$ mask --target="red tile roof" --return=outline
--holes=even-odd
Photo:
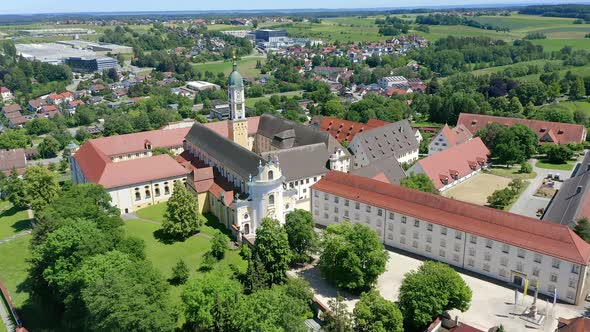
[[[2,108],[2,112],[7,113],[12,113],[18,111],[22,111],[22,109],[20,105],[16,104],[12,104],[10,105],[6,105]]]
[[[221,136],[226,138],[229,136],[228,131],[228,127],[227,120],[222,121],[214,122],[205,124],[208,128],[214,131]],[[251,117],[247,118],[248,122],[248,135],[255,135],[258,129],[260,117],[256,116],[257,117]]]
[[[405,215],[469,233],[575,263],[584,265],[588,265],[590,258],[590,245],[584,241],[566,226],[543,221],[494,209],[402,187],[397,185],[384,183],[379,181],[341,172],[331,171],[323,178],[312,186],[313,189],[371,205]]]
[[[150,157],[133,159],[125,161],[113,162],[96,144],[93,139],[85,143],[75,154],[74,158],[80,167],[87,182],[99,184],[108,189],[134,184],[186,175],[188,171],[167,154]]]
[[[584,126],[576,124],[552,122],[545,121],[514,118],[490,116],[477,114],[461,113],[457,124],[462,124],[473,134],[486,125],[493,123],[498,123],[509,126],[516,124],[521,124],[530,128],[535,131],[539,139],[539,143],[548,142],[544,138],[549,136],[554,143],[558,144],[581,143],[585,141],[587,132]]]
[[[590,332],[590,319],[583,317],[579,317],[571,319],[559,318],[558,321],[558,325],[557,332]]]
[[[42,112],[47,112],[56,111],[58,110],[56,106],[54,105],[47,105],[42,107]]]
[[[465,126],[461,124],[452,129],[447,125],[445,124],[440,133],[441,133],[446,137],[449,148],[450,147],[461,144],[469,140],[473,137],[471,133]]]
[[[345,120],[333,117],[326,116],[326,117],[317,118],[313,120],[313,123],[317,124],[321,130],[328,133],[339,142],[344,141],[351,142],[355,135],[359,133],[390,124],[390,123],[381,120],[369,119],[368,123],[363,123]]]
[[[186,128],[168,129],[163,129],[143,132],[121,135],[100,138],[93,140],[94,144],[101,149],[102,152],[109,156],[122,155],[122,154],[133,153],[146,150],[145,144],[147,142],[151,143],[152,148],[162,147],[167,148],[182,146],[184,138],[190,129],[190,127]]]
[[[475,170],[481,168],[482,164],[487,163],[490,152],[479,137],[460,144],[418,161],[410,171],[415,170],[420,170],[431,179],[436,189],[439,189],[449,183],[453,182],[453,176],[459,179],[464,177],[471,173]]]

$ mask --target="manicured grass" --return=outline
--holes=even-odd
[[[262,61],[264,65],[265,60],[261,57],[254,57],[252,58],[246,58],[238,61],[238,65],[239,71],[243,77],[250,78],[257,78],[260,74],[260,70],[256,69],[256,65],[257,61]],[[194,65],[196,70],[203,72],[209,71],[215,74],[222,72],[226,75],[232,72],[233,65],[233,61],[217,61],[213,62],[198,64]]]
[[[190,269],[190,276],[189,281],[207,272],[201,270],[204,255],[211,249],[211,235],[204,233],[209,233],[214,229],[209,226],[204,227],[202,233],[195,235],[188,239],[182,242],[168,243],[161,241],[158,237],[160,226],[158,225],[136,220],[126,221],[124,227],[127,235],[138,237],[144,241],[146,256],[153,264],[166,278],[170,277],[173,266],[182,258]],[[229,276],[234,269],[243,273],[247,267],[247,263],[239,255],[239,250],[228,250],[224,259],[215,264],[212,269],[223,271],[223,274]],[[180,305],[183,285],[171,286],[171,300],[174,305]],[[184,320],[180,317],[179,325]]]
[[[536,164],[536,167],[547,169],[553,169],[558,170],[571,171],[575,165],[577,163],[573,161],[570,161],[564,164],[555,164],[544,161],[539,160]]]
[[[489,173],[495,175],[505,177],[512,179],[521,179],[523,180],[532,179],[536,177],[536,172],[526,173],[520,173],[519,170],[520,168],[517,166],[511,168],[497,167],[491,168],[489,169]]]
[[[30,331],[51,330],[56,328],[59,323],[56,316],[51,314],[51,310],[38,303],[31,300],[27,283],[28,271],[29,266],[28,261],[31,257],[29,245],[31,239],[31,235],[27,235],[22,237],[0,245],[0,279],[6,287],[11,297],[18,314],[23,322],[25,327]]]
[[[259,101],[264,100],[268,100],[271,98],[269,97],[259,97],[255,98],[247,98],[246,101],[246,106],[249,107],[254,107],[254,105]],[[287,96],[290,97],[297,96],[301,97],[302,95],[302,91],[289,91],[291,92],[278,93],[273,95],[283,96]]]
[[[30,224],[26,210],[19,210],[15,208],[8,202],[2,201],[4,202],[0,202],[0,239],[6,238],[21,232],[30,228]]]
[[[540,107],[540,110],[549,109],[554,109],[559,111],[570,112],[574,112],[579,110],[585,112],[590,117],[590,102],[584,101],[568,101],[566,102],[562,102],[555,104],[547,105]]]
[[[158,222],[163,222],[164,220],[164,214],[166,211],[167,203],[163,203],[154,205],[138,210],[136,213],[140,218],[146,219]]]

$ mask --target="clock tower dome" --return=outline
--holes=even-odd
[[[228,85],[229,112],[228,129],[229,139],[242,146],[247,149],[249,149],[248,134],[248,122],[246,118],[245,103],[244,86],[242,77],[237,69],[237,64],[234,58],[233,70],[229,76]]]

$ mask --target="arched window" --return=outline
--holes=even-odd
[[[247,235],[250,233],[250,228],[249,224],[244,224],[244,234]]]
[[[170,193],[169,185],[168,187],[167,185],[164,187],[165,195],[169,195]]]
[[[275,201],[275,199],[274,195],[269,195],[269,205],[274,205]]]
[[[268,172],[268,180],[273,180],[274,178],[274,174],[272,170],[271,170],[269,171]]]
[[[141,200],[141,196],[139,191],[136,191],[135,194],[135,200],[137,201]]]
[[[145,191],[145,195],[146,199],[150,199],[151,197],[151,193],[149,189],[146,189]]]
[[[157,186],[155,189],[155,196],[158,197],[160,196],[160,190]]]

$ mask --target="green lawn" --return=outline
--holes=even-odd
[[[139,210],[135,213],[141,218],[151,220],[158,222],[163,222],[164,220],[164,214],[166,210],[167,204],[165,203],[160,203],[162,204],[158,204],[150,206]]]
[[[494,167],[489,169],[489,173],[495,175],[509,178],[514,179],[521,179],[523,180],[532,179],[536,177],[536,173],[535,172],[527,173],[520,173],[519,171],[519,167],[506,168],[502,167]]]
[[[241,74],[246,78],[257,78],[260,74],[260,70],[256,68],[256,64],[259,60],[264,63],[265,60],[261,57],[252,57],[238,60],[238,67]],[[195,69],[202,72],[210,71],[216,74],[221,72],[227,75],[232,72],[233,65],[233,61],[217,61],[213,62],[198,64],[194,65]]]
[[[254,107],[254,105],[259,101],[264,100],[268,100],[271,98],[269,97],[259,97],[255,98],[247,98],[246,101],[246,106],[249,107]],[[287,96],[290,97],[297,96],[301,97],[303,91],[289,91],[291,92],[278,93],[273,95],[283,96]]]
[[[0,239],[6,238],[23,231],[29,228],[30,226],[26,210],[20,211],[12,206],[9,202],[2,201],[0,204]]]
[[[25,326],[29,331],[34,331],[51,329],[57,327],[58,323],[55,316],[50,314],[50,310],[46,310],[41,304],[31,301],[27,284],[28,268],[29,266],[28,261],[31,257],[29,246],[31,235],[26,236],[13,240],[7,243],[0,244],[0,278],[6,287],[10,295],[19,315]]]
[[[559,111],[568,112],[574,112],[580,110],[584,112],[590,117],[590,103],[586,101],[565,101],[567,102],[562,102],[555,104],[547,105],[540,107],[540,110],[545,109],[554,109]]]
[[[536,167],[547,169],[561,170],[566,171],[571,171],[574,167],[576,163],[575,161],[570,161],[565,164],[556,164],[550,163],[546,161],[539,160],[536,164]]]

